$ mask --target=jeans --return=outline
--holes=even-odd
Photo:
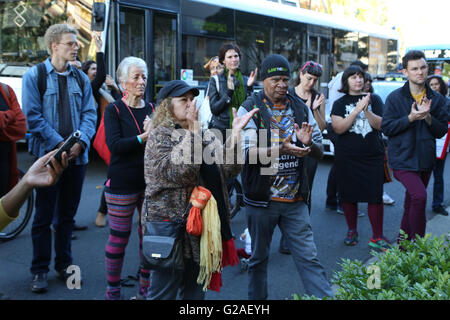
[[[324,270],[317,257],[317,250],[315,245],[307,206],[304,202],[288,203],[270,201],[268,208],[246,206],[247,220],[252,241],[252,255],[249,261],[249,267],[248,272],[249,276],[248,291],[248,295],[249,299],[255,299],[259,300],[268,298],[267,278],[267,271],[271,241],[273,236],[274,228],[278,225],[282,233],[287,239],[288,246],[307,294],[316,296],[321,298],[325,296],[332,296],[333,294]]]
[[[393,170],[394,177],[402,183],[406,189],[404,204],[404,212],[401,224],[401,228],[408,236],[408,240],[415,239],[416,235],[423,237],[425,235],[426,225],[426,209],[427,193],[426,189],[431,175],[431,171],[421,172],[417,172],[402,170]]]
[[[54,215],[57,216],[54,235],[55,259],[55,270],[60,271],[72,264],[71,243],[71,237],[74,221],[74,217],[77,211],[81,195],[82,187],[86,169],[86,165],[78,165],[70,164],[65,170],[56,184],[50,187],[36,189],[35,215],[33,221],[31,233],[32,233],[33,256],[30,270],[32,274],[43,273],[48,273],[51,260],[52,244],[52,233],[50,229]]]
[[[432,208],[435,209],[439,208],[443,204],[444,196],[444,181],[443,176],[445,164],[445,157],[443,160],[439,159],[436,160],[436,162],[435,166],[433,170],[434,180],[433,191],[433,195]]]

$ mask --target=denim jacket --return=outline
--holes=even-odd
[[[45,62],[47,74],[47,88],[42,103],[38,87],[38,73],[36,65],[30,69],[23,75],[22,84],[22,102],[23,110],[27,118],[28,131],[32,134],[28,144],[29,152],[35,156],[40,157],[52,150],[63,140],[57,131],[59,124],[58,103],[59,99],[58,76],[56,71],[48,58]],[[71,111],[73,129],[81,131],[81,140],[86,144],[86,150],[77,157],[75,164],[82,165],[88,163],[88,150],[90,145],[90,141],[95,133],[96,127],[97,114],[93,97],[92,90],[88,77],[82,71],[80,73],[84,82],[84,92],[82,92],[74,75],[74,70],[72,66],[69,66],[68,85],[68,89]]]

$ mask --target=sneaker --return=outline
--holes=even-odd
[[[371,247],[377,250],[377,251],[384,252],[392,247],[392,246],[388,240],[385,237],[374,239],[372,236],[368,244]]]
[[[442,206],[438,206],[440,207],[433,208],[433,212],[446,216],[448,216],[448,211]]]
[[[386,205],[393,205],[395,203],[395,199],[394,201],[386,192],[384,192],[382,197],[383,199],[383,203]]]
[[[348,246],[353,246],[357,244],[359,240],[358,233],[358,232],[350,230],[349,232],[348,230],[347,236],[344,240],[344,244]]]
[[[47,278],[47,274],[45,273],[41,273],[37,274],[34,274],[32,278],[31,285],[31,291],[35,293],[43,293],[47,292],[48,287]]]

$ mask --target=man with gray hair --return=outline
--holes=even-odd
[[[256,108],[260,109],[245,127],[243,134],[245,161],[241,176],[243,185],[248,227],[252,242],[252,255],[249,261],[248,299],[268,299],[267,273],[270,245],[274,229],[278,225],[286,240],[307,294],[323,297],[333,295],[324,270],[318,260],[312,232],[307,204],[309,200],[310,189],[306,170],[308,157],[320,158],[323,152],[320,145],[313,140],[313,128],[308,122],[308,108],[303,102],[288,93],[288,84],[291,70],[288,60],[281,55],[273,54],[263,60],[260,70],[264,88],[260,92],[254,93],[242,104],[238,111],[239,117]]]
[[[48,287],[47,280],[52,249],[52,233],[50,227],[55,214],[58,222],[54,225],[55,269],[58,277],[65,282],[69,275],[65,270],[72,264],[71,237],[75,216],[79,204],[88,158],[88,149],[90,145],[90,141],[94,134],[97,116],[90,83],[87,76],[68,63],[76,59],[79,46],[77,39],[77,30],[65,24],[57,24],[51,26],[46,32],[44,38],[50,57],[44,62],[33,67],[24,74],[22,87],[27,89],[22,92],[23,109],[27,119],[27,123],[31,136],[29,143],[29,151],[37,158],[61,146],[66,139],[76,130],[81,131],[81,138],[68,152],[69,165],[56,185],[36,189],[35,215],[32,226],[33,257],[30,270],[32,274],[31,290],[37,293],[46,292]]]

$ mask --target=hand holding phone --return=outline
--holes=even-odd
[[[76,143],[80,140],[81,136],[81,132],[78,130],[73,133],[65,140],[63,144],[57,151],[45,164],[46,165],[50,164],[48,165],[52,166],[51,161],[52,158],[54,158],[59,162],[61,163],[61,157],[63,152],[66,152],[68,155],[70,152],[70,150],[73,146]]]

